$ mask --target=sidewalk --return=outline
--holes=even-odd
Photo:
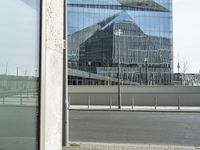
[[[97,143],[92,143],[80,142],[82,143],[74,142],[76,143],[71,143],[71,147],[69,148],[65,148],[62,150],[200,150],[200,147],[185,146],[161,145],[153,145],[135,144],[115,144]]]
[[[89,105],[91,106],[85,105],[70,105],[69,109],[72,110],[76,110],[93,111],[125,111],[146,112],[187,112],[196,113],[200,113],[200,107],[181,107],[179,108],[176,106],[169,107],[165,106],[133,106],[121,106],[123,107],[119,110],[117,106],[113,106],[97,105]]]

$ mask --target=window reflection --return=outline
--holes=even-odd
[[[0,1],[0,16],[1,20],[0,25],[0,32],[2,36],[0,36],[0,56],[1,54],[0,63],[0,123],[0,149],[5,150],[9,150],[13,149],[18,150],[36,150],[38,145],[37,136],[38,103],[39,73],[39,4],[39,0],[8,0],[4,1]]]
[[[101,1],[97,0],[91,1],[80,0],[76,1],[68,1],[68,48],[69,52],[68,56],[69,75],[69,84],[78,85],[98,84],[111,85],[117,84],[119,74],[117,70],[118,64],[119,64],[118,57],[120,57],[121,68],[120,72],[123,84],[126,85],[173,85],[173,64],[172,23],[172,0],[167,0],[145,1],[141,3],[137,1],[112,0],[112,4],[110,1]],[[120,29],[124,32],[120,37],[115,37],[114,31]],[[146,65],[144,60],[148,60]],[[119,50],[120,52],[120,56],[118,56]]]

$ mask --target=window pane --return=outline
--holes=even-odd
[[[67,5],[68,9],[68,21],[67,25],[68,31],[68,51],[69,83],[71,85],[114,85],[118,84],[118,77],[119,77],[123,85],[173,85],[173,63],[172,26],[172,0],[167,0],[169,5],[165,3],[165,0],[147,1],[140,3],[137,1],[127,1],[111,0],[107,1],[101,0],[69,0]],[[121,35],[115,35],[115,31],[119,30],[123,31]],[[119,65],[121,69],[117,69]]]
[[[0,63],[0,150],[36,150],[38,145],[37,134],[38,107],[38,103],[39,59],[39,16],[40,18],[39,7],[40,3],[39,0],[5,0],[0,2],[0,19],[1,17],[0,26],[0,56],[1,54]]]

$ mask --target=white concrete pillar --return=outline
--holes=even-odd
[[[40,126],[41,130],[40,137],[40,150],[62,150],[62,113],[63,79],[63,29],[64,25],[63,21],[64,9],[64,4],[63,0],[42,0],[42,40],[41,69],[41,113]]]

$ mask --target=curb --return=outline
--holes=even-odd
[[[130,109],[119,109],[121,110],[117,109],[95,109],[91,108],[87,109],[81,108],[80,109],[76,108],[71,108],[68,110],[73,111],[104,111],[119,112],[161,112],[176,113],[200,113],[200,110],[158,110],[160,109],[154,110],[146,110]]]
[[[78,143],[79,147],[73,149],[81,149],[96,150],[128,150],[134,149],[134,150],[138,149],[140,150],[144,149],[145,150],[149,149],[154,150],[154,149],[159,150],[167,150],[165,149],[172,150],[200,150],[200,147],[196,146],[190,146],[172,145],[167,145],[145,144],[132,144],[110,143],[102,143],[84,142],[73,141],[69,143]]]

